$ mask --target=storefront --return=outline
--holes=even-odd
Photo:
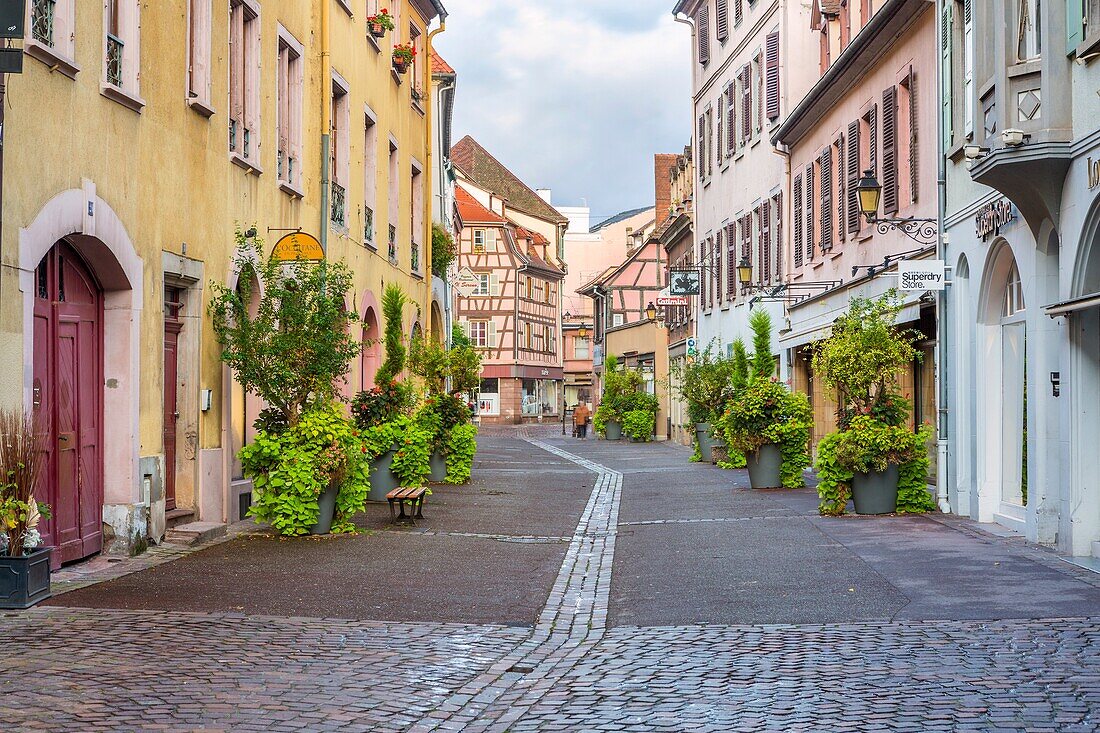
[[[478,399],[478,413],[483,423],[502,423],[539,422],[549,419],[560,419],[563,377],[562,368],[546,368],[526,366],[492,365],[484,367]]]

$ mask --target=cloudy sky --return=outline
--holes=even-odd
[[[681,151],[691,135],[689,28],[672,20],[673,0],[449,0],[447,31],[435,39],[435,46],[458,73],[454,131],[455,141],[469,133],[533,188],[551,187],[556,205],[580,205],[587,199],[594,222],[625,209],[653,205],[653,153]]]

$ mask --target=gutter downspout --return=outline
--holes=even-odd
[[[426,55],[424,70],[423,88],[427,97],[425,112],[426,185],[425,190],[428,195],[423,196],[422,205],[425,209],[424,214],[424,266],[426,273],[425,281],[427,290],[425,302],[428,310],[429,334],[431,329],[432,277],[432,230],[434,219],[432,212],[434,201],[433,175],[434,171],[433,154],[433,123],[434,101],[432,97],[432,50],[434,37],[446,30],[446,12],[440,15],[440,26],[428,33],[425,45]],[[449,323],[441,324],[445,345],[450,341]],[[444,293],[445,301],[451,300],[446,278],[441,278],[444,283]],[[445,154],[441,149],[440,154]]]
[[[785,171],[783,192],[789,192],[793,190],[791,164],[791,153],[788,145],[777,141],[773,146],[773,152],[783,157],[785,162]],[[787,382],[793,385],[794,375],[794,367],[793,354],[795,349],[792,347],[787,349],[790,353],[786,361],[787,365]],[[782,224],[788,206],[793,206],[792,196],[788,194],[783,197],[783,210],[779,212],[780,220]],[[782,303],[785,322],[790,320],[790,300],[784,299]],[[789,248],[783,247],[783,243],[779,242],[784,258]],[[792,232],[791,228],[785,225],[782,229],[783,232]],[[784,262],[784,266],[788,263]]]
[[[326,257],[328,252],[328,237],[330,210],[331,182],[331,114],[332,78],[330,47],[330,2],[321,2],[320,20],[322,79],[321,99],[322,103],[321,166],[321,214],[319,242]]]
[[[694,51],[697,47],[696,36],[696,28],[692,18],[686,17],[673,13],[674,21],[688,26],[691,30],[691,61],[693,72],[692,93],[691,98],[690,135],[693,166],[691,185],[691,196],[692,202],[690,214],[691,238],[691,254],[693,262],[701,262],[701,256],[696,260],[697,244],[696,240],[697,230],[697,182],[699,173],[698,162],[698,142],[696,138],[696,106],[695,95],[696,91],[694,77],[696,73]],[[696,307],[692,307],[692,318],[690,332],[687,337],[694,337],[698,336],[699,315]]]
[[[949,464],[948,458],[949,430],[948,386],[944,376],[944,361],[948,336],[947,311],[947,284],[937,294],[937,338],[934,352],[935,368],[937,424],[937,502],[940,510],[945,513],[951,513],[948,488]],[[945,134],[943,114],[937,114],[937,166],[938,208],[937,217],[938,235],[936,245],[936,258],[943,261],[946,253],[947,236],[944,230],[946,210],[946,172],[945,151],[942,144]],[[942,68],[937,76],[937,93],[940,100],[944,99],[944,72]],[[943,6],[948,0],[936,0],[937,19],[942,18]],[[942,45],[942,24],[937,22],[937,36]]]

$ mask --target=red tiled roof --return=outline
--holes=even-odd
[[[434,50],[431,51],[431,65],[433,73],[448,74],[456,74],[455,69]]]
[[[478,186],[493,193],[507,202],[508,207],[556,224],[568,224],[568,219],[550,205],[471,137],[467,135],[451,148],[451,160],[456,167]]]
[[[520,226],[516,225],[517,236],[524,239],[530,239],[535,244],[544,245],[549,244],[549,240],[539,233]]]
[[[464,223],[484,223],[503,224],[508,223],[506,219],[493,212],[479,202],[468,192],[460,186],[455,186],[456,201],[459,211],[459,215]]]

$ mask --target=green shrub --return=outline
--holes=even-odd
[[[391,470],[401,486],[414,487],[425,485],[430,474],[430,462],[432,433],[407,416],[401,416],[390,421],[369,427],[361,432],[366,453],[373,462],[389,451],[394,451],[394,456],[391,466]]]
[[[654,433],[655,423],[655,412],[645,409],[632,409],[623,413],[623,433],[634,440],[648,442]]]
[[[659,400],[643,390],[643,377],[639,371],[619,367],[617,359],[613,356],[606,358],[603,379],[603,392],[600,404],[593,416],[594,428],[599,435],[606,435],[606,427],[608,422],[624,423],[626,413],[633,411],[650,411],[655,416],[659,408]]]
[[[445,481],[451,484],[460,484],[469,481],[471,474],[472,464],[477,448],[476,438],[477,426],[468,422],[454,427],[450,432],[445,453],[447,460],[447,473]]]
[[[457,256],[457,244],[452,235],[441,225],[433,222],[432,231],[431,271],[433,275],[442,279],[446,278],[448,269]]]
[[[739,393],[724,416],[719,420],[718,428],[730,451],[731,464],[736,454],[750,454],[766,443],[779,445],[782,456],[782,475],[784,487],[795,488],[804,485],[802,472],[811,463],[807,451],[812,423],[812,412],[806,396],[800,393],[793,393],[775,378],[753,377],[746,388]]]

